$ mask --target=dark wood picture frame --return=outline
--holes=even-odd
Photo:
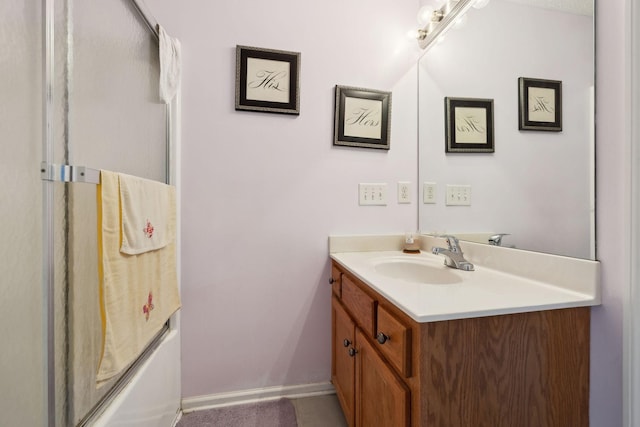
[[[549,80],[520,77],[518,80],[519,96],[519,130],[549,131],[556,132],[562,131],[562,82],[555,80]]]
[[[391,104],[392,96],[391,92],[353,87],[335,85],[334,133],[334,145],[390,150]]]
[[[299,115],[300,111],[300,99],[299,86],[301,53],[286,51],[236,45],[236,85],[235,110],[242,110]]]
[[[445,97],[445,153],[494,153],[494,128],[493,99],[463,98]]]

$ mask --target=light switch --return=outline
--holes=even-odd
[[[387,206],[387,183],[359,183],[359,205],[368,205]]]
[[[452,185],[448,184],[446,187],[446,205],[451,206],[471,206],[471,185]]]

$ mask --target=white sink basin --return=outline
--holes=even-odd
[[[369,236],[361,237],[349,237],[358,244],[352,247],[339,241],[341,251],[331,251],[331,258],[341,268],[347,271],[389,300],[417,322],[427,322],[574,307],[600,305],[599,262],[531,252],[514,250],[482,244],[464,243],[464,252],[475,266],[475,271],[464,271],[445,267],[443,255],[436,256],[426,250],[419,254],[405,254],[398,250],[375,250]],[[423,235],[425,247],[442,246],[443,241]],[[397,245],[405,236],[394,236],[389,245]]]
[[[395,279],[416,283],[439,285],[459,283],[463,281],[463,277],[453,269],[441,264],[432,262],[423,258],[413,258],[410,256],[395,256],[377,259],[372,261],[374,265],[374,269],[378,274]]]

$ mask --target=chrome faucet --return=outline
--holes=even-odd
[[[489,237],[488,242],[491,245],[497,246],[501,246],[502,244],[502,240],[503,236],[510,235],[507,233],[498,233]]]
[[[441,254],[445,256],[444,264],[450,267],[462,270],[469,271],[474,270],[474,265],[466,260],[465,260],[457,238],[450,235],[443,236],[444,237],[449,249],[438,247],[432,247],[432,253],[437,255]]]

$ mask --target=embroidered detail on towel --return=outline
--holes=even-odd
[[[145,314],[145,320],[148,321],[149,319],[150,313],[154,308],[154,306],[152,302],[153,297],[151,292],[150,291],[148,297],[148,301],[143,307],[143,314]]]
[[[146,223],[146,225],[143,229],[143,231],[146,237],[151,238],[153,237],[154,229],[154,228],[150,221],[147,218]]]
[[[120,232],[121,236],[120,245],[120,252],[129,255],[136,255],[164,248],[176,237],[168,233],[168,219],[175,215],[175,207],[169,203],[176,196],[174,187],[155,181],[123,174],[118,175],[119,182],[121,217]]]

